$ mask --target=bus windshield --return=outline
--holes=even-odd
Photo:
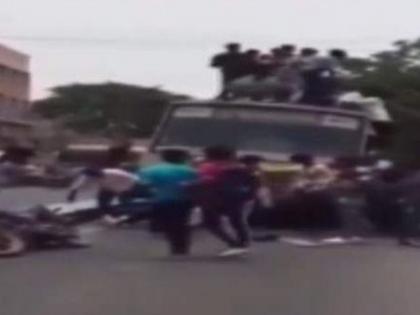
[[[361,152],[363,141],[363,121],[360,117],[314,112],[304,110],[255,108],[246,108],[242,107],[234,108],[225,107],[187,106],[179,106],[171,114],[169,120],[162,131],[156,145],[161,146],[180,146],[200,148],[210,145],[221,144],[232,146],[241,151],[247,151],[285,154],[296,153],[308,153],[321,156],[356,155]]]

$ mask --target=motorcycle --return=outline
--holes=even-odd
[[[9,211],[0,211],[0,258],[20,255],[30,250],[53,248],[82,248],[89,245],[82,242],[76,228],[77,223],[70,217],[64,216],[57,213],[57,209],[51,210],[43,206],[39,206],[17,213]]]

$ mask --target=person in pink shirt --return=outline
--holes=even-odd
[[[227,147],[221,146],[212,146],[214,147],[209,147],[204,150],[205,160],[198,167],[199,176],[203,180],[207,180],[209,181],[216,180],[221,173],[227,168],[236,166],[238,164],[235,160],[235,154],[233,150]]]
[[[205,161],[198,166],[198,170],[200,181],[202,186],[199,203],[203,211],[204,225],[212,234],[222,241],[227,244],[229,248],[221,253],[221,256],[227,256],[240,255],[247,252],[250,244],[250,237],[249,228],[247,222],[247,215],[254,199],[256,183],[257,181],[251,172],[236,160],[236,155],[234,150],[223,146],[214,146],[205,149]],[[224,228],[222,221],[223,216],[227,218],[234,232],[235,236],[230,235]]]

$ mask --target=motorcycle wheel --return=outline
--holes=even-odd
[[[16,256],[22,254],[26,249],[26,242],[17,234],[9,231],[5,231],[4,230],[0,231],[0,258]]]

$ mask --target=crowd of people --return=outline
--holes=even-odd
[[[265,205],[262,193],[265,187],[270,186],[268,176],[260,170],[261,158],[253,155],[238,157],[234,149],[224,146],[211,146],[203,150],[204,159],[198,162],[193,160],[187,151],[179,149],[165,149],[160,152],[160,162],[144,167],[127,166],[114,159],[112,164],[104,167],[84,169],[71,186],[68,196],[69,203],[75,201],[79,192],[92,185],[97,188],[97,212],[110,224],[131,223],[145,219],[150,220],[151,231],[163,232],[168,243],[170,255],[183,256],[190,254],[192,228],[191,219],[194,209],[200,209],[203,227],[228,247],[219,254],[223,257],[242,255],[248,252],[251,241],[251,236],[248,218],[253,211],[253,227],[279,228],[284,224],[295,225],[287,220],[291,218],[300,226],[312,226],[338,229],[347,224],[343,220],[341,211],[330,185],[344,179],[357,185],[366,196],[368,207],[360,210],[360,216],[364,216],[381,230],[396,233],[401,244],[408,244],[413,230],[412,215],[406,213],[408,206],[401,204],[401,200],[408,200],[410,204],[418,204],[417,191],[419,175],[400,176],[391,165],[382,165],[384,161],[380,161],[367,175],[353,167],[351,162],[339,159],[331,165],[315,163],[313,156],[306,154],[295,154],[290,157],[290,163],[301,168],[287,187],[288,193],[274,204]],[[152,207],[150,212],[136,212],[132,206],[135,199],[150,200]],[[114,199],[119,199],[119,207],[113,204]]]
[[[270,99],[281,101],[319,105],[328,105],[332,104],[339,90],[339,79],[350,75],[349,71],[344,70],[343,63],[347,58],[346,50],[334,49],[330,51],[328,56],[321,55],[317,49],[310,47],[301,48],[299,52],[295,45],[287,44],[274,48],[268,53],[264,53],[256,49],[250,49],[243,51],[241,45],[237,43],[228,43],[226,47],[226,51],[214,56],[211,61],[211,67],[219,69],[221,74],[222,90],[219,97],[223,99],[246,97],[257,100]]]
[[[176,256],[189,254],[192,230],[191,218],[196,209],[200,209],[202,226],[227,246],[220,256],[244,255],[252,242],[248,222],[254,227],[272,228],[313,226],[338,229],[347,224],[343,220],[341,209],[333,192],[333,187],[340,187],[340,182],[350,182],[366,197],[366,206],[359,210],[360,214],[371,222],[379,231],[396,234],[401,245],[412,245],[412,236],[418,233],[418,213],[419,200],[417,192],[420,178],[418,169],[402,169],[385,160],[380,160],[371,167],[358,167],[360,161],[349,158],[339,158],[330,165],[316,163],[313,156],[306,154],[295,154],[290,157],[290,165],[299,166],[299,171],[287,185],[281,184],[274,178],[271,184],[269,179],[277,173],[261,171],[261,157],[252,155],[238,157],[234,149],[222,145],[204,148],[201,161],[193,160],[187,151],[179,149],[165,149],[160,152],[160,162],[141,168],[138,164],[126,164],[129,149],[125,147],[111,148],[103,164],[83,169],[71,185],[67,200],[71,202],[75,201],[79,192],[91,186],[96,187],[97,215],[112,224],[131,223],[146,219],[150,221],[151,230],[161,232],[166,236],[170,253]],[[10,176],[10,167],[27,167],[25,162],[32,153],[27,150],[9,149],[3,159],[2,164],[4,175]],[[276,202],[265,199],[263,193],[270,186],[271,196],[277,196]],[[147,209],[138,206],[137,199],[143,202],[147,200]],[[114,205],[117,198],[119,205]]]
[[[193,209],[199,205],[202,211],[204,226],[215,236],[227,245],[228,249],[222,252],[222,256],[238,255],[246,253],[250,244],[250,235],[246,218],[255,201],[259,182],[255,166],[257,159],[250,156],[238,160],[234,150],[223,146],[216,146],[205,149],[205,160],[199,163],[193,164],[187,152],[183,150],[169,149],[161,151],[161,162],[137,170],[133,172],[115,166],[111,168],[86,168],[72,185],[68,197],[68,201],[74,201],[79,191],[94,184],[98,189],[97,197],[98,209],[107,218],[118,220],[125,217],[121,211],[112,206],[113,199],[118,198],[123,206],[138,197],[149,198],[153,201],[151,224],[154,230],[162,231],[167,238],[171,255],[185,255],[189,253],[190,249],[191,232],[190,219]],[[227,217],[234,234],[230,233],[225,227],[222,221],[223,216]]]

